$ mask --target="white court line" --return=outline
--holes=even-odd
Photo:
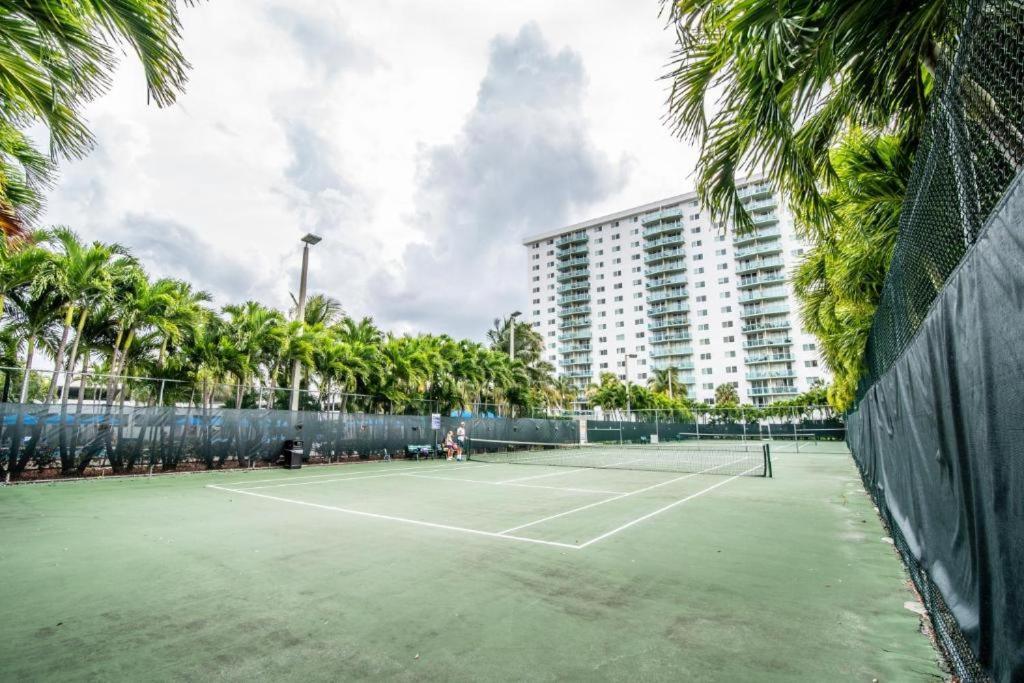
[[[300,479],[305,479],[343,476],[344,473],[340,473],[336,471],[328,474],[304,475],[292,477],[287,475],[271,479],[266,479],[247,481],[241,483],[248,484],[288,481],[294,481]],[[419,469],[428,465],[419,465],[421,466],[395,468],[390,471],[397,471]],[[346,465],[351,466],[357,465],[357,463],[335,463],[334,466]],[[375,467],[367,468],[367,470],[374,469],[382,469],[385,465],[380,465]],[[331,466],[329,465],[316,465],[319,466]],[[358,474],[356,471],[350,474]]]
[[[510,483],[524,481],[541,478],[560,476],[593,469],[594,468],[588,467],[583,468],[578,468],[537,475],[533,475],[524,477],[520,477],[501,481],[500,483]]]
[[[568,515],[648,491],[679,481],[697,476],[710,472],[721,467],[741,461],[746,458],[739,458],[739,459],[694,473],[685,475],[630,492],[618,495],[599,501],[572,509],[524,524],[504,530],[500,533],[505,534]]]
[[[377,478],[405,476],[402,472],[394,471],[380,474],[374,474],[331,479],[324,479],[313,481],[290,482],[260,486],[247,487],[247,490],[259,490],[272,488],[326,484],[343,481],[359,480]],[[429,472],[443,470],[455,470],[466,469],[466,467],[439,466],[420,470],[424,472]]]
[[[490,532],[476,529],[453,526],[400,517],[367,512],[297,500],[257,493],[247,490],[236,489],[215,485],[207,485],[208,488],[303,506],[349,514],[359,516],[398,522],[419,526],[510,540],[578,550],[578,545],[510,535],[503,533]]]
[[[759,466],[750,469],[743,473],[735,475],[695,493],[673,502],[624,524],[612,530],[594,538],[579,545],[580,549],[605,539],[621,531],[652,517],[726,484],[744,475],[749,472],[756,470]]]
[[[428,475],[410,474],[406,473],[401,475],[407,477],[438,480],[463,482],[489,485],[519,487],[554,490],[573,492],[611,494],[620,494],[624,492],[614,491],[591,489],[537,485],[515,483],[500,481],[490,481]]]

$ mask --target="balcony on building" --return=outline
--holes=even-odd
[[[590,278],[590,271],[586,266],[582,268],[578,267],[570,270],[563,270],[558,273],[558,283],[564,283],[573,280],[581,280],[585,282]]]
[[[591,317],[574,316],[563,320],[559,323],[558,328],[560,330],[565,330],[589,327],[591,324]]]
[[[682,218],[683,210],[679,205],[674,207],[666,208],[656,211],[650,212],[641,216],[641,223],[645,226],[667,221],[678,221]]]
[[[690,341],[692,337],[691,333],[686,330],[674,330],[667,332],[659,333],[650,335],[648,339],[651,344],[657,344],[680,341]]]
[[[749,396],[776,396],[795,395],[799,393],[795,386],[785,385],[775,385],[777,386],[755,387],[751,387],[748,391]]]
[[[591,350],[591,346],[589,340],[585,341],[579,341],[563,344],[560,348],[560,352],[563,354],[585,352],[589,353]]]
[[[687,344],[668,344],[651,349],[650,355],[654,358],[661,358],[673,356],[692,356],[692,347]]]
[[[653,289],[671,286],[674,285],[685,285],[688,281],[686,275],[680,274],[671,275],[653,278],[648,278],[646,282],[646,287],[649,289]]]
[[[569,357],[564,357],[561,362],[563,367],[585,366],[589,367],[592,362],[592,358],[588,353],[583,355],[577,355]]]
[[[738,188],[737,196],[742,199],[748,197],[759,198],[771,196],[772,192],[770,185],[766,182],[762,181]]]
[[[558,304],[564,306],[579,303],[590,302],[590,294],[586,292],[581,292],[581,293],[564,296],[558,299]]]
[[[781,229],[778,225],[766,227],[754,227],[756,229],[735,233],[733,240],[734,246],[745,245],[758,240],[769,240],[777,238],[781,236]],[[766,222],[764,217],[759,217],[755,215],[751,217],[756,226]],[[777,223],[777,218],[773,217],[772,221]]]
[[[768,363],[774,363],[793,362],[795,359],[791,353],[787,352],[783,353],[773,353],[752,355],[744,358],[745,365],[758,365]]]
[[[664,274],[683,272],[687,270],[686,262],[681,258],[675,258],[662,261],[656,265],[647,268],[645,274],[649,277]]]
[[[796,371],[792,369],[780,369],[776,370],[768,370],[748,372],[745,376],[746,380],[751,381],[757,381],[779,379],[791,379],[796,378]]]
[[[746,340],[742,343],[742,347],[746,349],[776,347],[784,347],[792,345],[792,339],[787,336],[778,335],[776,336],[768,336]]]
[[[586,241],[574,244],[564,247],[560,247],[555,256],[560,260],[569,259],[587,255],[589,250]]]
[[[749,212],[774,208],[777,207],[778,202],[774,196],[769,196],[768,198],[754,199],[752,195],[747,195],[742,202],[742,206]]]
[[[563,373],[563,376],[567,377],[571,379],[589,379],[592,375],[590,370],[577,370],[569,372]]]
[[[568,247],[568,246],[587,242],[589,238],[585,230],[583,230],[563,235],[556,239],[555,244],[558,247]]]
[[[589,328],[578,328],[558,335],[558,340],[563,342],[568,341],[590,339],[592,335]]]
[[[788,304],[781,304],[760,305],[748,306],[744,306],[741,310],[740,317],[745,318],[785,314],[789,313],[790,309]]]
[[[783,268],[785,264],[782,258],[778,257],[771,257],[767,258],[757,258],[741,262],[736,265],[736,272],[741,275],[747,273],[755,272],[761,270],[769,271]]]
[[[568,294],[574,292],[585,292],[589,290],[589,282],[586,280],[574,280],[561,285],[557,289],[558,294]]]
[[[778,254],[782,252],[782,244],[780,240],[769,240],[771,241],[762,242],[740,249],[734,250],[734,258],[741,259],[757,256],[765,256],[773,254]]]
[[[786,299],[788,295],[784,287],[772,287],[741,292],[738,298],[739,303],[745,303],[757,301],[763,301],[777,299]]]
[[[664,247],[679,247],[685,243],[685,238],[681,231],[677,234],[669,234],[653,239],[646,240],[643,245],[644,250],[648,252]]]
[[[653,362],[651,366],[653,369],[660,370],[665,370],[670,368],[674,368],[679,371],[691,371],[695,369],[695,365],[692,360],[659,360]],[[689,384],[693,382],[693,376],[686,376],[690,380]],[[681,374],[679,377],[683,377]]]
[[[690,324],[687,316],[682,316],[671,315],[659,318],[648,323],[648,329],[652,331],[675,327],[687,326]]]
[[[750,276],[740,277],[738,284],[738,288],[746,288],[761,285],[766,285],[782,283],[786,279],[784,273],[780,272],[773,272]]]
[[[558,261],[556,267],[559,272],[564,271],[582,266],[585,271],[589,265],[589,258],[586,256],[577,256],[572,258]]]
[[[591,313],[591,307],[588,305],[578,305],[580,306],[561,307],[558,313],[559,317],[565,317],[579,315],[585,315]]]
[[[674,313],[682,313],[689,312],[690,308],[690,303],[683,301],[674,301],[672,302],[648,307],[647,313],[651,316],[656,316]]]
[[[648,303],[652,303],[684,299],[688,298],[688,290],[684,287],[675,287],[673,288],[667,288],[654,291],[649,294],[646,300]]]
[[[791,323],[787,320],[781,320],[777,321],[765,321],[754,323],[750,323],[742,326],[741,331],[746,334],[770,331],[785,331],[791,329]]]
[[[663,249],[645,254],[644,261],[645,264],[651,264],[661,262],[669,259],[682,258],[685,254],[685,250],[682,248],[673,248],[669,249]]]

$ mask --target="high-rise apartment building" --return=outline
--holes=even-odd
[[[711,404],[716,385],[733,383],[742,401],[763,404],[791,397],[828,378],[820,359],[815,338],[804,331],[788,275],[808,246],[795,233],[792,217],[779,197],[761,179],[752,179],[740,187],[742,199],[757,229],[741,234],[713,222],[708,212],[701,211],[696,193],[684,194],[526,238],[530,303],[527,318],[545,341],[545,358],[581,387],[599,380],[601,373],[610,372],[637,383],[646,383],[654,368],[675,367],[690,396]]]

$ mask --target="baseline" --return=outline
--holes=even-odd
[[[413,474],[406,473],[399,476],[415,478],[448,481],[465,482],[470,483],[490,485],[555,490],[562,491],[586,493],[615,494],[621,494],[624,492],[584,488],[561,487],[516,483],[508,481],[492,481],[440,476]]]

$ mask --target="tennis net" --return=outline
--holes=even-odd
[[[490,463],[558,466],[603,469],[641,470],[768,477],[772,476],[769,444],[734,444],[730,447],[703,448],[680,443],[602,444],[530,442],[479,438],[468,440],[468,456],[470,460]]]

